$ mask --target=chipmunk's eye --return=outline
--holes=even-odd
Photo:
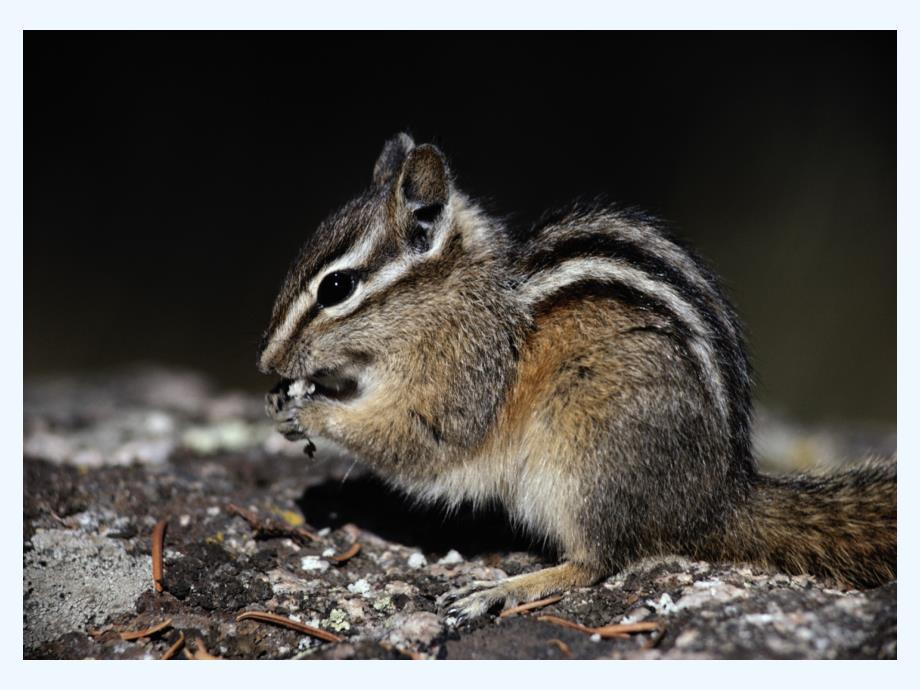
[[[322,279],[317,292],[317,304],[322,308],[330,307],[340,303],[349,297],[353,292],[357,284],[357,280],[355,274],[350,271],[337,271],[327,275]]]

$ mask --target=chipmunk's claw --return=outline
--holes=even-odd
[[[439,608],[449,606],[445,612],[446,617],[454,619],[456,626],[480,617],[496,605],[506,601],[508,593],[502,585],[492,581],[474,581],[473,583],[455,590],[450,591],[440,596],[437,601]]]
[[[465,612],[457,608],[451,608],[446,612],[445,616],[450,619],[454,626],[459,626],[464,624],[468,621],[468,617]]]
[[[475,580],[469,584],[446,592],[439,596],[436,601],[436,605],[441,608],[453,603],[471,593],[492,587],[498,584],[494,581],[482,580]]]
[[[297,416],[301,406],[295,403],[292,403],[287,406],[278,414],[274,416],[276,430],[283,435],[289,440],[294,441],[306,438],[306,432]]]

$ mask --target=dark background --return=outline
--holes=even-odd
[[[549,206],[597,195],[655,212],[698,248],[724,278],[749,329],[761,401],[805,419],[855,419],[894,422],[896,413],[896,78],[895,33],[242,33],[25,33],[24,364],[26,376],[108,369],[143,360],[201,369],[226,384],[260,391],[272,383],[255,371],[256,348],[277,288],[298,247],[324,215],[367,184],[382,141],[401,129],[443,147],[463,189],[515,223],[528,224]]]

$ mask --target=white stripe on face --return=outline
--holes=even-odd
[[[267,346],[263,351],[260,364],[268,369],[273,358],[289,337],[300,318],[310,307],[314,301],[313,296],[306,292],[302,292],[289,307],[284,320],[281,324],[272,334]]]
[[[270,336],[268,344],[263,352],[260,364],[267,369],[272,360],[288,340],[295,335],[294,330],[302,317],[315,304],[318,286],[325,276],[336,271],[358,267],[368,259],[382,239],[384,227],[378,223],[353,249],[322,268],[309,282],[307,286],[290,305],[281,323]],[[356,298],[360,290],[356,290],[346,303]]]
[[[650,277],[640,270],[627,264],[610,259],[594,258],[572,259],[536,274],[521,286],[521,295],[526,305],[533,305],[565,287],[581,280],[597,280],[623,284],[665,304],[694,336],[688,345],[705,372],[707,380],[711,382],[717,406],[723,416],[727,418],[727,405],[722,377],[717,358],[711,343],[711,333],[694,307],[671,287]]]
[[[360,267],[385,240],[386,227],[379,221],[355,248],[326,266],[311,279],[306,288],[292,303],[279,327],[272,334],[261,360],[262,365],[266,368],[288,340],[296,335],[294,330],[302,317],[315,304],[317,289],[323,278],[332,272]],[[340,304],[322,310],[323,318],[339,318],[353,312],[366,297],[379,293],[400,279],[419,263],[439,256],[446,245],[452,224],[453,212],[452,204],[444,207],[443,215],[434,226],[439,231],[432,239],[432,247],[423,254],[408,253],[401,256],[377,270],[367,282],[359,285],[351,296]]]
[[[353,312],[360,304],[363,299],[382,292],[397,282],[415,267],[424,262],[440,256],[448,240],[452,223],[452,207],[448,204],[443,211],[444,216],[436,223],[437,234],[432,238],[432,244],[427,252],[417,254],[410,251],[399,256],[389,263],[382,266],[347,300],[336,306],[322,310],[328,318],[339,318]]]

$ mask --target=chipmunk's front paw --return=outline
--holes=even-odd
[[[282,380],[266,395],[265,404],[265,410],[270,419],[274,422],[276,430],[291,441],[306,440],[305,452],[311,456],[315,447],[309,437],[302,421],[302,412],[304,408],[311,400],[311,391],[307,384],[301,380],[296,381]]]
[[[266,413],[274,423],[277,430],[289,440],[298,440],[306,437],[306,431],[303,427],[298,417],[299,413],[306,401],[303,396],[291,395],[290,390],[294,387],[291,381],[282,380],[266,395],[265,406]]]

